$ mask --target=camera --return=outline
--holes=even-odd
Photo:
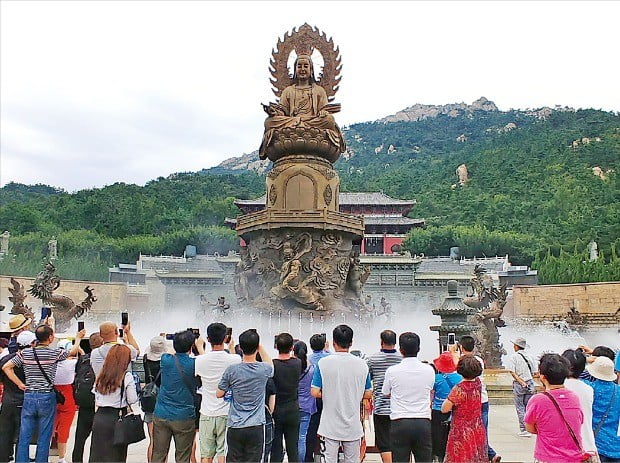
[[[173,340],[174,340],[174,336],[176,335],[172,334],[165,334],[165,339],[170,341]]]

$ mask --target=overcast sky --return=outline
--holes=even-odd
[[[262,135],[264,115],[260,105],[274,99],[270,89],[268,69],[270,54],[280,35],[305,22],[319,27],[340,46],[343,65],[341,88],[335,99],[344,107],[337,119],[341,125],[377,119],[416,103],[439,104],[474,101],[482,95],[494,101],[501,110],[559,105],[620,111],[618,40],[619,2],[410,2],[250,2],[76,2],[21,2],[1,1],[0,81],[1,145],[0,182],[45,183],[72,191],[119,182],[140,183],[176,172],[195,171],[219,164],[224,159],[257,149]]]

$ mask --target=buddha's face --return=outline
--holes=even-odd
[[[310,78],[311,71],[311,67],[310,60],[306,58],[299,58],[296,63],[296,73],[297,77],[304,80]]]

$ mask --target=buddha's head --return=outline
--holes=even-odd
[[[293,80],[296,81],[308,79],[312,82],[316,82],[314,72],[313,63],[310,55],[298,55],[294,63],[294,67]]]

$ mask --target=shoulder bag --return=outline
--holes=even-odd
[[[33,353],[37,364],[41,372],[46,380],[52,388],[55,394],[56,398],[56,403],[63,405],[65,402],[65,398],[61,391],[55,388],[53,383],[50,379],[45,371],[42,367],[39,360],[36,352],[36,348],[33,347]]]
[[[123,416],[123,409],[122,405],[123,395],[125,388],[125,382],[123,377],[120,394],[119,412],[118,419],[114,427],[113,445],[118,446],[123,446],[139,442],[145,439],[144,425],[141,416],[134,414],[129,403],[127,406],[130,412]]]
[[[139,395],[141,407],[144,412],[153,413],[155,408],[159,391],[159,387],[157,386],[157,382],[161,375],[161,368],[153,380],[149,370],[149,374],[150,382],[147,383]]]
[[[552,401],[558,412],[562,418],[568,430],[571,437],[581,454],[581,462],[588,463],[595,463],[599,461],[596,456],[584,451],[573,430],[563,414],[559,405],[555,399],[549,392],[543,391],[542,393],[548,397]]]

